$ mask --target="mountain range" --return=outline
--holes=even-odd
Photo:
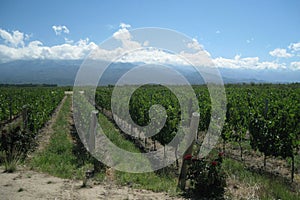
[[[28,83],[37,84],[48,84],[69,85],[73,85],[77,72],[84,60],[18,60],[0,64],[0,84],[24,84]],[[220,73],[225,84],[226,83],[248,83],[252,82],[257,83],[262,83],[266,82],[271,83],[285,83],[300,82],[300,70],[294,71],[286,69],[269,70],[236,69],[219,68]],[[101,85],[113,84],[125,73],[136,66],[138,64],[128,63],[113,63],[105,72],[99,83]],[[203,78],[201,76],[196,70],[191,67],[181,66],[171,66],[181,74],[192,84],[204,84]]]

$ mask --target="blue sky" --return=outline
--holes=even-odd
[[[81,41],[87,46],[92,42],[98,44],[120,30],[120,23],[131,25],[127,30],[143,27],[162,27],[176,30],[196,39],[218,64],[223,63],[230,65],[249,65],[254,62],[265,63],[265,65],[272,64],[289,68],[292,64],[293,69],[300,69],[300,1],[282,0],[270,0],[260,1],[256,0],[234,1],[217,0],[205,1],[173,1],[167,0],[137,1],[73,1],[44,1],[32,0],[26,1],[2,0],[0,4],[0,61],[22,58],[31,59],[28,55],[21,57],[13,54],[22,54],[18,50],[27,46],[33,41],[39,41],[42,46],[51,47],[65,44],[76,45]],[[91,48],[87,47],[83,54]]]

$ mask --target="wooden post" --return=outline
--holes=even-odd
[[[133,127],[130,123],[130,131],[131,135],[135,140],[137,136],[136,135],[134,131],[134,125]]]
[[[93,110],[91,113],[91,120],[89,130],[88,145],[88,149],[91,154],[94,153],[95,149],[96,131],[97,131],[96,127],[97,121],[98,112],[97,110]],[[94,172],[96,173],[101,171],[103,167],[103,164],[95,158],[93,158]]]
[[[138,133],[138,137],[140,141],[141,139],[141,135],[140,137],[141,131],[137,129]]]
[[[178,188],[182,189],[180,190],[185,190],[186,181],[187,167],[187,161],[185,160],[184,159],[185,156],[189,154],[192,154],[194,144],[196,136],[197,136],[198,128],[198,124],[200,116],[200,114],[196,112],[195,111],[192,115],[190,126],[190,132],[193,138],[193,142],[192,143],[189,147],[185,152],[183,158],[182,165],[178,181]]]
[[[178,146],[176,146],[175,151],[176,167],[178,169],[179,168],[178,155],[177,156]]]
[[[192,102],[193,104],[192,99],[189,99],[188,104],[188,113],[189,117],[188,121],[188,125],[191,125],[191,120],[192,116],[190,116],[190,114],[191,112],[193,116],[192,109]]]
[[[95,149],[95,137],[96,131],[97,117],[98,111],[94,110],[91,113],[91,120],[89,129],[88,142],[88,148],[91,153],[93,153]]]

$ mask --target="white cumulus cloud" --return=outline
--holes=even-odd
[[[113,34],[113,37],[118,40],[131,40],[131,35],[129,31],[127,30],[129,29],[123,28],[120,29]]]
[[[70,44],[74,43],[74,40],[68,39],[70,38],[65,37],[64,39],[67,44]]]
[[[53,25],[52,28],[54,31],[56,35],[61,35],[61,33],[69,34],[70,31],[69,30],[65,25],[57,25],[59,26]]]
[[[209,53],[203,49],[202,45],[198,43],[197,39],[193,39],[186,44],[186,48],[187,52],[182,51],[175,55],[169,52],[164,51],[156,48],[151,47],[151,43],[147,40],[143,42],[139,42],[134,40],[129,30],[128,30],[131,26],[127,24],[121,23],[120,25],[120,29],[113,34],[113,38],[118,41],[120,41],[122,45],[115,49],[110,51],[103,49],[99,48],[93,55],[94,59],[112,60],[117,57],[124,55],[117,61],[122,62],[143,62],[149,64],[162,64],[183,65],[185,66],[193,64],[193,65],[206,66],[212,66],[213,64],[211,61]],[[130,50],[130,54],[126,53]]]
[[[12,33],[7,32],[6,30],[0,29],[0,36],[4,41],[7,44],[14,47],[23,46],[24,46],[24,33],[19,32],[21,31],[15,30],[17,31],[12,31]],[[26,37],[28,37],[27,35]]]
[[[1,36],[8,45],[0,44],[0,62],[6,62],[19,59],[83,59],[87,56],[89,52],[97,48],[97,46],[94,42],[90,42],[88,38],[80,40],[74,43],[68,40],[65,44],[61,44],[52,46],[46,46],[40,41],[36,40],[32,41],[25,45],[24,38],[24,33],[18,32],[20,31],[15,31],[11,34],[6,31],[1,29],[0,33]]]
[[[293,51],[300,51],[300,42],[298,43],[291,43],[288,48],[292,50]]]
[[[122,48],[126,49],[127,50],[139,48],[143,47],[141,46],[143,45],[137,42],[132,40],[132,37],[128,29],[129,28],[132,26],[128,24],[121,23],[120,25],[120,29],[113,34],[113,37],[117,40],[121,41],[122,43]]]
[[[292,70],[300,70],[300,62],[291,62],[290,67]]]
[[[220,57],[213,60],[213,61],[216,66],[217,67],[222,68],[241,69],[239,68],[246,69],[252,69],[256,70],[265,69],[282,69],[286,68],[286,65],[283,63],[278,63],[274,61],[272,62],[267,61],[263,62],[260,62],[259,57],[251,57],[241,58],[241,56],[240,55],[236,55],[233,59],[224,58]]]
[[[210,55],[195,38],[186,43],[185,50],[180,52],[176,55],[164,50],[151,47],[151,41],[137,41],[132,37],[131,33],[128,29],[132,27],[128,24],[120,23],[120,29],[113,34],[113,38],[120,44],[113,49],[105,49],[98,46],[87,38],[76,41],[64,36],[64,43],[51,46],[47,46],[38,40],[29,41],[28,35],[18,31],[9,32],[0,28],[0,36],[5,43],[0,44],[0,62],[6,62],[19,59],[83,59],[92,52],[90,58],[111,61],[119,58],[118,62],[143,62],[147,64],[168,64],[186,66],[190,65],[207,66],[215,66],[220,68],[243,69],[252,69],[256,70],[265,69],[283,69],[300,70],[300,62],[291,62],[290,65],[276,61],[262,61],[257,57],[242,57],[238,54],[233,58],[227,58],[219,57],[212,60]],[[278,48],[270,52],[271,56],[288,58],[294,56],[285,49]],[[69,31],[65,26],[56,26],[52,29],[58,34]],[[298,50],[300,43],[293,43],[288,48],[292,50]]]
[[[199,43],[197,40],[198,39],[193,38],[192,41],[193,42],[188,43],[187,46],[188,48],[196,50],[202,50],[203,48]]]
[[[131,25],[123,23],[120,23],[119,27],[122,29],[123,29],[126,28],[124,29],[131,28]]]
[[[293,56],[293,55],[287,52],[286,49],[277,48],[275,49],[274,50],[269,52],[270,55],[274,57],[288,58]]]

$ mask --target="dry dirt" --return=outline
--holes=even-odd
[[[263,155],[252,150],[244,150],[243,155],[243,163],[251,170],[261,173],[263,173],[281,178],[289,182],[291,178],[291,167],[288,166],[287,161],[284,160],[279,158],[268,157],[266,163],[266,168],[264,168],[263,163]],[[227,156],[236,160],[240,161],[240,152],[239,148],[228,147],[226,151]],[[294,184],[298,189],[299,191],[300,187],[300,175],[296,168],[294,176]]]
[[[151,191],[135,189],[125,186],[119,186],[114,184],[102,183],[99,185],[92,185],[91,187],[81,188],[82,181],[57,178],[49,175],[25,169],[21,169],[14,173],[0,173],[0,200],[24,200],[43,199],[68,200],[75,199],[73,200],[98,199],[147,199],[181,199],[176,197],[171,197],[164,193],[155,193]],[[1,171],[3,171],[2,167]]]
[[[57,107],[54,111],[51,117],[51,118],[39,132],[38,135],[37,140],[37,144],[38,144],[37,148],[36,148],[34,153],[38,153],[42,151],[48,144],[50,140],[51,135],[53,132],[52,126],[56,121],[59,112],[67,97],[68,96],[64,96],[64,97]],[[28,154],[29,159],[31,156],[35,156],[30,154],[29,156]]]
[[[120,186],[110,182],[106,182],[96,185],[92,183],[88,183],[90,187],[82,188],[82,181],[77,180],[63,179],[46,174],[30,170],[25,167],[19,166],[17,171],[14,173],[3,173],[4,169],[0,167],[0,200],[16,200],[20,199],[24,200],[41,199],[65,200],[78,199],[138,199],[184,199],[177,197],[171,197],[164,193],[157,193],[146,190],[134,189],[127,186]],[[235,199],[251,198],[257,200],[260,187],[259,185],[250,186],[240,182],[231,178],[227,182],[226,193],[230,193],[230,198]],[[51,119],[41,131],[39,135],[36,153],[43,150],[48,144],[52,131],[52,124],[56,121],[57,115],[66,98],[64,98],[53,114]],[[275,171],[283,177],[288,177],[289,171],[285,163],[277,160],[269,159],[267,163],[267,171]],[[259,168],[262,161],[257,155],[247,152],[249,153],[245,153],[245,163],[250,166],[255,168]],[[238,159],[239,153],[237,149],[231,149],[230,156]],[[271,163],[272,169],[268,169],[268,168]],[[296,182],[299,177],[297,173]],[[30,157],[34,156],[34,153],[29,156]],[[276,166],[275,170],[272,166]]]
[[[182,199],[177,197],[171,197],[164,193],[157,193],[146,190],[134,189],[127,186],[119,186],[111,182],[106,182],[96,185],[89,183],[88,187],[82,188],[82,181],[78,180],[63,179],[39,172],[33,171],[23,166],[18,166],[18,170],[14,173],[3,173],[4,169],[0,167],[0,200],[28,200],[43,199],[68,200],[75,199],[73,200],[82,199],[133,199]],[[40,132],[38,139],[38,146],[35,152],[29,155],[29,159],[34,156],[34,154],[43,150],[47,145],[53,131],[52,126],[55,122],[59,112],[67,97],[65,97],[54,112],[51,118]]]

